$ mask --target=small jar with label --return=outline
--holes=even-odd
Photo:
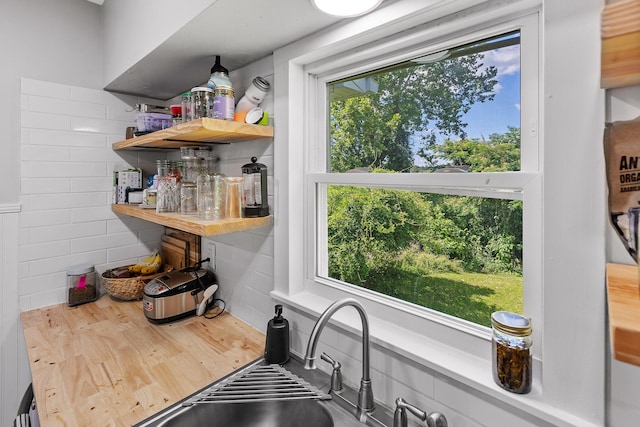
[[[213,101],[212,118],[227,120],[234,120],[234,107],[235,103],[234,98],[234,93],[232,88],[228,86],[216,86],[213,93]]]
[[[492,337],[493,377],[496,383],[504,389],[513,393],[524,394],[531,391],[532,381],[532,355],[531,320],[518,314],[504,311],[492,313],[491,319],[493,335]]]
[[[95,269],[93,265],[83,264],[67,268],[68,305],[73,306],[97,300],[98,293],[96,284]]]

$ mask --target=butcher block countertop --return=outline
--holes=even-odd
[[[73,307],[62,304],[22,313],[21,318],[31,370],[33,385],[41,426],[130,426],[143,420],[264,354],[264,337],[262,333],[226,312],[212,320],[194,316],[175,322],[159,325],[150,323],[143,314],[140,301],[126,302],[116,301],[107,295],[94,302]]]

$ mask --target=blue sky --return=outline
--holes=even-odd
[[[469,138],[483,140],[488,140],[490,135],[494,133],[502,134],[508,132],[508,126],[520,127],[520,46],[516,45],[485,52],[484,62],[485,67],[492,66],[497,67],[497,74],[496,78],[498,82],[494,88],[495,97],[493,101],[473,105],[468,113],[463,116],[463,120],[467,125],[466,130]],[[424,166],[424,160],[415,154],[414,159],[414,164]],[[442,142],[447,136],[438,135],[438,141]],[[414,150],[419,149],[416,144]]]
[[[468,124],[467,130],[469,137],[482,139],[483,135],[487,139],[491,133],[504,133],[508,131],[508,126],[520,127],[520,59],[519,44],[485,53],[485,66],[495,65],[498,70],[497,78],[498,84],[494,87],[495,99],[489,103],[475,104],[464,117],[464,121]]]

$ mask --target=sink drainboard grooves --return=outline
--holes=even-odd
[[[183,403],[183,406],[190,406],[203,403],[227,403],[253,401],[291,400],[311,399],[320,400],[327,400],[331,399],[330,395],[322,392],[317,388],[280,366],[281,365],[256,365],[239,372],[223,380],[219,383],[209,388]]]

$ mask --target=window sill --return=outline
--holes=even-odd
[[[540,378],[541,367],[539,363],[534,364],[534,382],[532,390],[529,394],[521,395],[510,393],[497,386],[492,379],[490,359],[464,352],[380,318],[368,311],[370,327],[370,340],[373,344],[414,361],[441,375],[459,382],[471,388],[486,398],[494,398],[515,408],[554,425],[580,425],[586,427],[598,425],[543,402]],[[305,290],[291,295],[276,291],[271,292],[271,296],[278,301],[318,317],[333,301],[322,296]],[[354,310],[341,310],[332,317],[333,325],[359,335],[360,323]]]

